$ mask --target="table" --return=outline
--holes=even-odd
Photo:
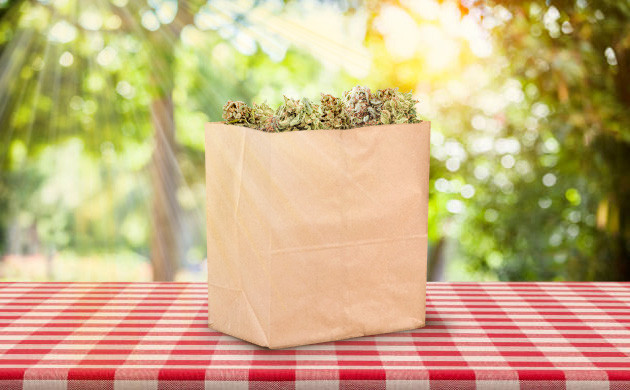
[[[254,388],[272,384],[276,388],[359,388],[363,387],[431,389],[450,388],[510,389],[515,388],[630,389],[630,283],[429,283],[427,290],[427,326],[423,329],[274,351],[261,348],[208,329],[206,317],[206,285],[198,283],[0,283],[0,389],[163,389]]]

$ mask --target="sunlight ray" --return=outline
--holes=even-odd
[[[31,45],[35,42],[34,35],[36,34],[32,33],[20,33],[16,39],[17,45],[12,44],[3,52],[0,69],[4,69],[4,71],[0,70],[0,85],[3,91],[0,95],[0,120],[10,123],[14,114],[13,112],[6,112],[6,108],[13,104],[15,108],[21,106],[26,94],[27,87],[20,88],[18,94],[17,99],[11,96],[12,90],[11,80],[18,80],[22,79],[21,72],[26,63]],[[0,156],[0,166],[4,163],[10,147],[14,131],[14,126],[8,126],[3,137],[3,146]],[[10,60],[11,65],[5,66]],[[18,48],[21,49],[21,56],[19,53]],[[21,41],[28,38],[27,42]],[[29,80],[24,81],[27,85]],[[18,51],[17,55],[13,52]]]
[[[247,15],[247,19],[252,22],[287,39],[298,47],[311,48],[317,56],[321,56],[327,61],[350,68],[362,69],[366,67],[371,61],[368,51],[366,49],[360,50],[342,43],[329,37],[322,33],[306,26],[303,24],[292,21],[289,17],[275,15],[263,7],[259,7],[251,10]],[[209,7],[216,12],[229,16],[224,9],[230,9],[237,13],[239,10],[238,6],[233,3],[223,1],[218,4],[209,4]]]
[[[46,73],[47,69],[46,65],[49,60],[51,45],[50,41],[47,38],[45,41],[45,46],[43,52],[42,63],[42,67],[38,71],[37,79],[37,83],[35,89],[35,94],[32,101],[31,106],[32,111],[30,120],[27,128],[27,132],[25,138],[25,145],[28,150],[31,140],[33,128],[35,124],[36,119],[38,110],[38,105],[41,93],[44,77]],[[50,29],[48,27],[48,32]]]

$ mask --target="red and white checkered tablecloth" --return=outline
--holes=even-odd
[[[429,283],[427,295],[427,326],[423,329],[280,350],[266,350],[208,329],[206,315],[207,286],[197,283],[0,283],[0,389],[191,389],[264,387],[321,389],[347,387],[435,389],[446,388],[512,389],[518,388],[601,389],[630,389],[630,283]]]

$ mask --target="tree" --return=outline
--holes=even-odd
[[[506,258],[498,273],[505,279],[525,278],[530,279],[625,280],[630,279],[630,186],[627,174],[630,170],[630,128],[628,76],[630,69],[630,8],[629,3],[603,0],[591,2],[554,1],[549,4],[542,1],[533,1],[505,7],[512,16],[510,21],[497,27],[493,35],[500,44],[505,57],[510,59],[510,72],[524,87],[526,94],[523,104],[508,113],[508,132],[524,138],[528,119],[530,127],[537,130],[539,137],[521,154],[533,169],[536,180],[531,183],[519,178],[514,181],[515,197],[500,200],[507,207],[518,205],[519,212],[528,211],[527,219],[510,212],[499,214],[497,222],[502,228],[495,236],[495,246]],[[478,215],[471,223],[487,229],[487,221],[482,222]]]
[[[191,22],[195,11],[201,6],[195,2],[187,2],[181,8],[172,2],[131,3],[114,2],[119,5],[104,7],[98,2],[71,2],[64,4],[32,2],[12,2],[6,14],[15,13],[11,18],[20,21],[12,32],[5,22],[3,27],[16,36],[11,43],[21,40],[28,41],[25,46],[5,49],[13,56],[20,56],[21,61],[13,57],[5,78],[20,72],[23,79],[12,82],[3,97],[9,106],[2,121],[10,124],[6,137],[6,145],[21,139],[30,152],[37,153],[38,147],[50,141],[50,133],[54,132],[55,138],[76,134],[77,130],[95,134],[91,141],[92,150],[100,151],[101,142],[120,141],[120,137],[104,135],[107,125],[112,127],[125,123],[106,116],[120,114],[124,106],[111,107],[83,98],[91,92],[102,92],[105,88],[130,89],[130,83],[115,84],[127,70],[122,66],[112,66],[116,53],[124,51],[124,45],[141,45],[151,54],[150,63],[128,59],[127,66],[137,66],[144,69],[146,79],[139,82],[146,84],[150,99],[149,110],[152,119],[155,148],[151,166],[153,189],[153,228],[151,254],[155,280],[173,280],[179,259],[177,227],[179,213],[175,194],[177,186],[172,95],[173,63],[173,47],[179,36],[182,27]],[[58,113],[63,112],[59,102],[69,105],[72,98],[93,103],[88,105],[88,115],[80,118],[68,118]],[[89,46],[107,44],[96,59],[106,71],[94,71],[90,65],[94,58]],[[77,73],[65,72],[61,68],[75,62],[88,66],[76,67]],[[33,102],[32,112],[27,112],[27,106],[23,103],[21,93]],[[54,62],[59,57],[61,66],[50,67],[46,62]],[[142,16],[149,21],[149,30],[144,28],[141,21]],[[71,50],[74,43],[84,45],[82,50]],[[23,64],[37,63],[32,72]],[[163,20],[158,19],[155,12],[162,12]],[[76,85],[76,91],[69,90],[68,85]],[[94,125],[100,118],[105,124]]]

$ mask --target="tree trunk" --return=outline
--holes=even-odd
[[[158,281],[170,281],[174,280],[179,263],[179,208],[176,196],[178,186],[177,167],[174,154],[175,146],[175,129],[173,117],[173,106],[172,95],[170,91],[164,96],[154,98],[151,105],[152,121],[154,129],[155,147],[152,161],[151,174],[153,192],[152,215],[151,260],[153,268],[153,280]]]
[[[445,266],[444,261],[444,250],[446,243],[445,237],[441,237],[438,241],[434,246],[430,252],[427,263],[427,281],[442,281],[444,278],[444,270]]]
[[[154,97],[151,106],[152,121],[154,130],[155,144],[151,170],[151,175],[153,191],[151,253],[151,261],[153,268],[153,280],[158,281],[174,281],[180,261],[180,246],[181,228],[180,211],[176,196],[178,187],[178,166],[175,157],[175,130],[172,94],[174,86],[174,42],[178,42],[182,27],[194,23],[194,16],[205,2],[188,2],[179,6],[174,22],[149,35],[150,49],[153,54],[150,81],[152,93]]]

